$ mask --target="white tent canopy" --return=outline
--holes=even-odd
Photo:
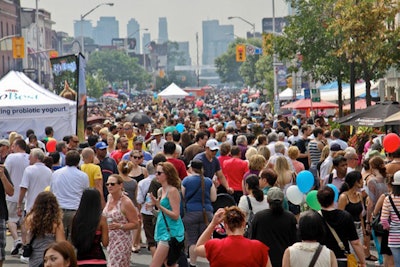
[[[330,89],[326,89],[320,90],[320,98],[326,101],[337,101],[338,99],[338,88],[334,88]],[[367,83],[364,82],[360,83],[356,83],[355,86],[355,96],[357,97],[365,93],[366,84]],[[342,88],[342,93],[343,99],[348,100],[350,99],[350,86],[348,85]],[[371,82],[371,90],[378,87],[378,83]]]
[[[11,71],[0,80],[0,134],[2,138],[7,138],[9,132],[14,131],[24,135],[27,129],[33,129],[39,138],[44,137],[44,131],[45,127],[49,126],[53,127],[55,138],[60,139],[64,136],[76,133],[76,104],[75,102],[56,95],[35,83],[24,74],[20,72]]]
[[[174,99],[185,98],[183,97],[189,96],[189,94],[180,88],[174,83],[171,83],[168,87],[158,94],[158,96],[159,96],[166,99]]]

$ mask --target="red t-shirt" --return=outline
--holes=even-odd
[[[251,240],[239,235],[232,235],[234,236],[229,236],[223,239],[211,239],[205,243],[206,256],[210,263],[210,267],[232,266],[261,267],[265,267],[268,262],[269,254],[268,256],[269,248],[264,244],[257,240]]]
[[[226,176],[229,186],[229,187],[233,188],[234,191],[242,191],[242,183],[244,174],[248,171],[248,162],[238,158],[232,158],[223,162],[224,166],[223,168],[224,170],[224,175]]]
[[[129,152],[131,151],[129,150],[127,150],[123,152],[120,150],[116,150],[111,154],[111,158],[112,158],[116,161],[117,165],[118,165],[118,164],[121,160],[124,154],[128,153]]]
[[[181,180],[182,180],[187,176],[187,172],[186,167],[183,161],[175,158],[168,158],[167,161],[174,165],[176,169]]]
[[[218,159],[220,163],[221,169],[223,174],[225,175],[223,164],[226,160],[231,159],[231,156],[219,156]]]

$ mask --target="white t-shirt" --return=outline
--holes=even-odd
[[[12,182],[14,186],[14,192],[13,196],[6,196],[6,200],[12,202],[17,203],[18,201],[19,196],[20,192],[20,188],[19,186],[21,183],[23,175],[25,168],[29,166],[29,156],[27,153],[23,152],[19,152],[17,153],[13,153],[8,155],[6,159],[4,164],[10,176]]]
[[[253,211],[254,214],[262,210],[268,209],[269,207],[269,205],[267,201],[267,197],[265,195],[263,201],[259,202],[256,200],[254,196],[248,195],[248,196],[250,200]],[[241,210],[247,214],[246,217],[246,221],[248,221],[250,211],[246,195],[244,195],[240,198],[238,206]]]

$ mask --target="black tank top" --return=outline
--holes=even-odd
[[[90,251],[84,254],[80,254],[78,250],[77,256],[77,260],[82,260],[97,259],[101,259],[106,260],[106,257],[103,251],[101,244],[101,238],[102,236],[101,231],[96,231],[95,237],[94,238],[92,247]]]
[[[345,210],[349,212],[350,213],[352,217],[355,222],[360,222],[360,214],[362,213],[363,209],[362,202],[360,201],[356,203],[351,202],[346,193],[347,200],[348,198],[348,203],[345,207]]]

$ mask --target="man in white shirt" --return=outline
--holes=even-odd
[[[25,214],[29,213],[33,206],[35,200],[37,196],[40,192],[43,192],[46,187],[50,185],[52,175],[52,171],[48,167],[44,165],[43,161],[45,156],[44,152],[39,148],[32,149],[29,158],[30,167],[25,168],[20,186],[20,190],[17,207],[18,216],[22,217],[24,212]],[[24,240],[26,235],[23,235],[22,242],[25,244],[27,240]],[[22,206],[25,196],[26,198],[24,207]]]
[[[299,127],[295,125],[291,129],[292,135],[288,138],[288,142],[292,145],[294,145],[297,141],[301,139],[301,136],[299,136]]]
[[[344,141],[340,139],[340,137],[341,133],[339,129],[333,129],[331,133],[331,138],[332,140],[331,145],[335,143],[339,144],[341,148],[341,150],[345,150],[348,146],[348,144]]]
[[[153,133],[151,134],[154,138],[155,139],[150,142],[150,146],[149,150],[153,158],[157,153],[162,152],[163,152],[164,146],[164,145],[166,141],[163,137],[163,134],[161,130],[159,129],[154,129]]]
[[[79,206],[82,194],[85,189],[89,187],[89,179],[87,174],[77,168],[80,161],[80,155],[78,151],[74,150],[69,150],[66,155],[66,166],[55,171],[52,176],[51,186],[51,190],[55,195],[63,212],[63,220],[65,235],[69,240],[72,226],[72,221]]]
[[[25,141],[21,139],[16,139],[10,149],[14,152],[8,155],[6,159],[4,164],[10,176],[12,182],[14,186],[14,196],[6,196],[7,206],[9,214],[8,227],[11,234],[14,240],[14,245],[11,252],[12,255],[18,255],[19,250],[22,246],[22,241],[18,237],[17,227],[17,223],[21,223],[20,218],[18,215],[18,206],[18,200],[20,192],[20,186],[25,168],[29,166],[29,156],[26,152],[27,145]],[[25,238],[25,234],[23,231],[21,234],[23,241]]]

